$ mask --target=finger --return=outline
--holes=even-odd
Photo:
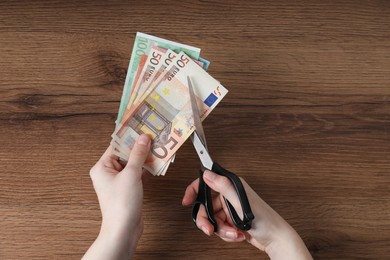
[[[217,226],[218,224],[218,230],[215,234],[225,241],[228,242],[240,242],[245,240],[246,238],[244,233],[236,228],[225,222],[220,218],[221,216],[222,215],[218,214],[216,216]]]
[[[204,205],[201,205],[199,209],[198,214],[196,220],[196,224],[199,229],[203,231],[206,235],[211,236],[214,232],[214,228],[210,221],[209,221],[207,213],[205,208]]]
[[[191,204],[196,200],[198,192],[199,186],[199,178],[195,180],[187,187],[182,200],[182,204],[183,206],[187,206]]]
[[[222,221],[227,222],[230,226],[234,226],[233,222],[230,217],[230,214],[227,209],[223,196],[218,193],[218,195],[219,196],[213,197],[212,201],[214,210],[214,214],[219,217]]]
[[[117,165],[115,163],[116,159],[117,161],[117,156],[114,155],[112,151],[112,147],[113,146],[109,145],[101,157],[97,162],[90,170],[90,176],[93,180],[94,179],[96,175],[103,175],[101,174],[106,172],[103,170],[107,167],[109,167],[112,165],[116,170]]]
[[[218,230],[215,234],[225,241],[230,242],[240,242],[246,239],[245,234],[241,231],[232,226],[223,220],[226,220],[226,216],[222,210],[214,215],[216,222],[217,222]],[[206,235],[210,236],[214,231],[214,227],[209,220],[205,207],[201,204],[196,220],[196,224],[199,229],[203,231]]]
[[[141,169],[144,163],[147,158],[148,154],[149,156],[151,140],[149,136],[145,134],[141,134],[138,138],[134,144],[132,150],[131,150],[129,158],[125,168],[127,170],[132,169],[140,173],[140,178],[142,173]]]
[[[228,218],[227,217],[227,216],[222,208],[218,211],[214,212],[215,216],[215,217],[224,222],[226,222]]]
[[[215,211],[216,212],[222,210],[225,205],[225,203],[222,196],[218,193],[215,193],[215,195],[212,195],[212,199],[213,207]]]
[[[212,189],[218,192],[222,195],[232,204],[236,211],[238,215],[242,218],[243,215],[241,205],[238,198],[237,192],[234,187],[231,181],[227,178],[210,171],[206,170],[204,174],[203,173],[203,178],[207,185]]]

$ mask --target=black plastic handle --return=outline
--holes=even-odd
[[[251,229],[251,223],[254,218],[244,187],[239,177],[233,173],[225,169],[218,164],[214,162],[212,167],[212,171],[220,175],[228,178],[232,182],[235,189],[237,193],[242,209],[243,213],[243,219],[240,218],[231,203],[224,197],[225,202],[233,222],[238,229],[245,231]]]
[[[214,212],[212,202],[211,190],[209,186],[204,182],[203,177],[203,171],[200,171],[199,183],[199,187],[198,194],[193,207],[192,214],[192,219],[194,224],[196,225],[196,220],[200,207],[200,205],[204,205],[208,216],[209,221],[210,221],[214,228],[214,232],[217,232],[218,228],[217,223],[214,216]]]

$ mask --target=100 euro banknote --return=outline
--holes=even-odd
[[[126,149],[121,152],[129,155],[132,145],[139,135],[143,133],[148,134],[152,137],[153,141],[151,152],[146,161],[144,167],[153,174],[158,174],[166,165],[172,156],[191,134],[194,130],[193,123],[193,118],[188,89],[187,76],[192,77],[194,90],[198,103],[201,118],[203,121],[222,99],[226,95],[227,90],[188,56],[184,52],[180,52],[162,74],[152,84],[149,88],[122,121],[112,137],[119,142],[125,144]]]

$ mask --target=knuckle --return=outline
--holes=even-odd
[[[186,187],[185,194],[190,194],[192,190],[192,189],[191,185],[190,185]]]
[[[91,178],[92,179],[95,174],[95,173],[97,169],[97,164],[96,164],[92,167],[91,168],[89,172],[89,174]]]

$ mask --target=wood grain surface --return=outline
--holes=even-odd
[[[139,31],[202,48],[202,56],[212,61],[209,72],[229,89],[229,94],[204,123],[210,150],[216,160],[227,168],[245,178],[258,193],[295,228],[303,238],[315,259],[389,259],[390,247],[390,1],[291,1],[283,0],[261,1],[46,1],[0,1],[0,207],[0,259],[80,259],[98,234],[101,218],[97,201],[88,172],[110,142],[135,35]],[[181,207],[181,199],[187,185],[197,176],[199,163],[192,145],[187,142],[178,152],[176,160],[165,177],[153,177],[145,187],[144,210],[145,230],[134,259],[267,259],[266,255],[245,243],[233,244],[225,243],[216,237],[206,238],[191,222],[191,208]]]

